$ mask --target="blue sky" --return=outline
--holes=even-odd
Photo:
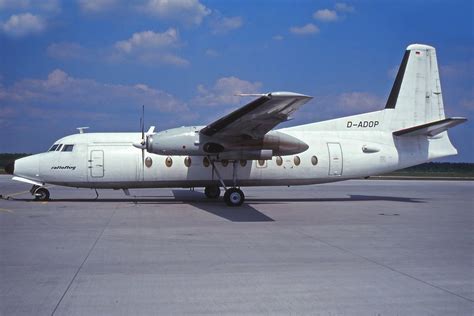
[[[370,111],[383,108],[405,48],[410,43],[423,43],[435,46],[438,54],[445,107],[448,116],[474,117],[474,76],[473,1],[281,1],[260,1],[148,0],[136,1],[114,0],[77,1],[43,0],[0,0],[0,152],[40,152],[46,150],[55,139],[74,133],[77,126],[90,126],[92,131],[138,131],[141,104],[146,105],[146,125],[157,125],[158,130],[184,125],[204,125],[249,101],[233,94],[286,90],[312,95],[315,99],[303,107],[287,125],[301,124]],[[447,161],[474,162],[473,123],[469,122],[450,131],[451,139],[461,154]]]

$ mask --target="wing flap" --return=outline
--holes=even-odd
[[[439,134],[457,125],[464,123],[468,119],[460,117],[454,117],[452,118],[448,118],[441,120],[420,125],[400,130],[393,132],[393,136],[421,136],[419,135],[431,136],[431,137]]]

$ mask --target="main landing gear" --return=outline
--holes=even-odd
[[[206,186],[204,192],[207,198],[211,199],[215,199],[219,198],[220,194],[220,190],[219,186],[215,185],[211,185],[213,186]]]
[[[225,203],[229,206],[241,206],[243,203],[245,199],[244,193],[239,188],[233,187],[226,190],[224,195],[224,199]]]
[[[224,198],[225,203],[229,206],[241,206],[245,200],[245,196],[243,191],[236,187],[237,178],[236,180],[236,173],[237,161],[233,161],[233,187],[227,188],[219,172],[215,166],[213,161],[209,156],[208,158],[213,168],[213,172],[215,172],[222,187],[225,189]],[[214,185],[205,187],[205,194],[207,198],[213,199],[217,199],[220,194],[220,189],[218,185]]]
[[[35,197],[33,198],[37,201],[48,201],[50,196],[50,194],[48,190],[46,188],[35,185],[30,189],[30,193]]]

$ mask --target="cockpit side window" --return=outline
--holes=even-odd
[[[59,145],[60,144],[55,144],[48,150],[51,151],[55,151]]]
[[[59,145],[56,149],[56,151],[61,151],[61,149],[63,146],[63,144],[59,144]]]
[[[65,152],[72,152],[74,147],[74,145],[70,144],[66,144],[65,146],[64,144],[62,151]]]

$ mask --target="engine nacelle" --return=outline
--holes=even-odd
[[[288,155],[292,155],[300,153],[306,151],[309,147],[306,143],[302,141],[297,138],[281,132],[275,131],[271,131],[265,135],[262,144],[262,148],[267,149],[273,149],[273,155],[282,155],[280,156]]]
[[[147,152],[163,155],[202,155],[204,154],[201,148],[199,138],[199,132],[202,127],[182,127],[166,130],[161,132],[147,137]]]
[[[300,153],[308,149],[308,145],[299,139],[284,133],[276,131],[271,131],[265,135],[263,139],[245,139],[235,138],[231,139],[206,136],[199,133],[202,127],[181,127],[163,131],[153,135],[147,136],[146,145],[147,152],[163,155],[187,155],[192,156],[217,155],[222,159],[267,160],[276,155],[291,155]]]

